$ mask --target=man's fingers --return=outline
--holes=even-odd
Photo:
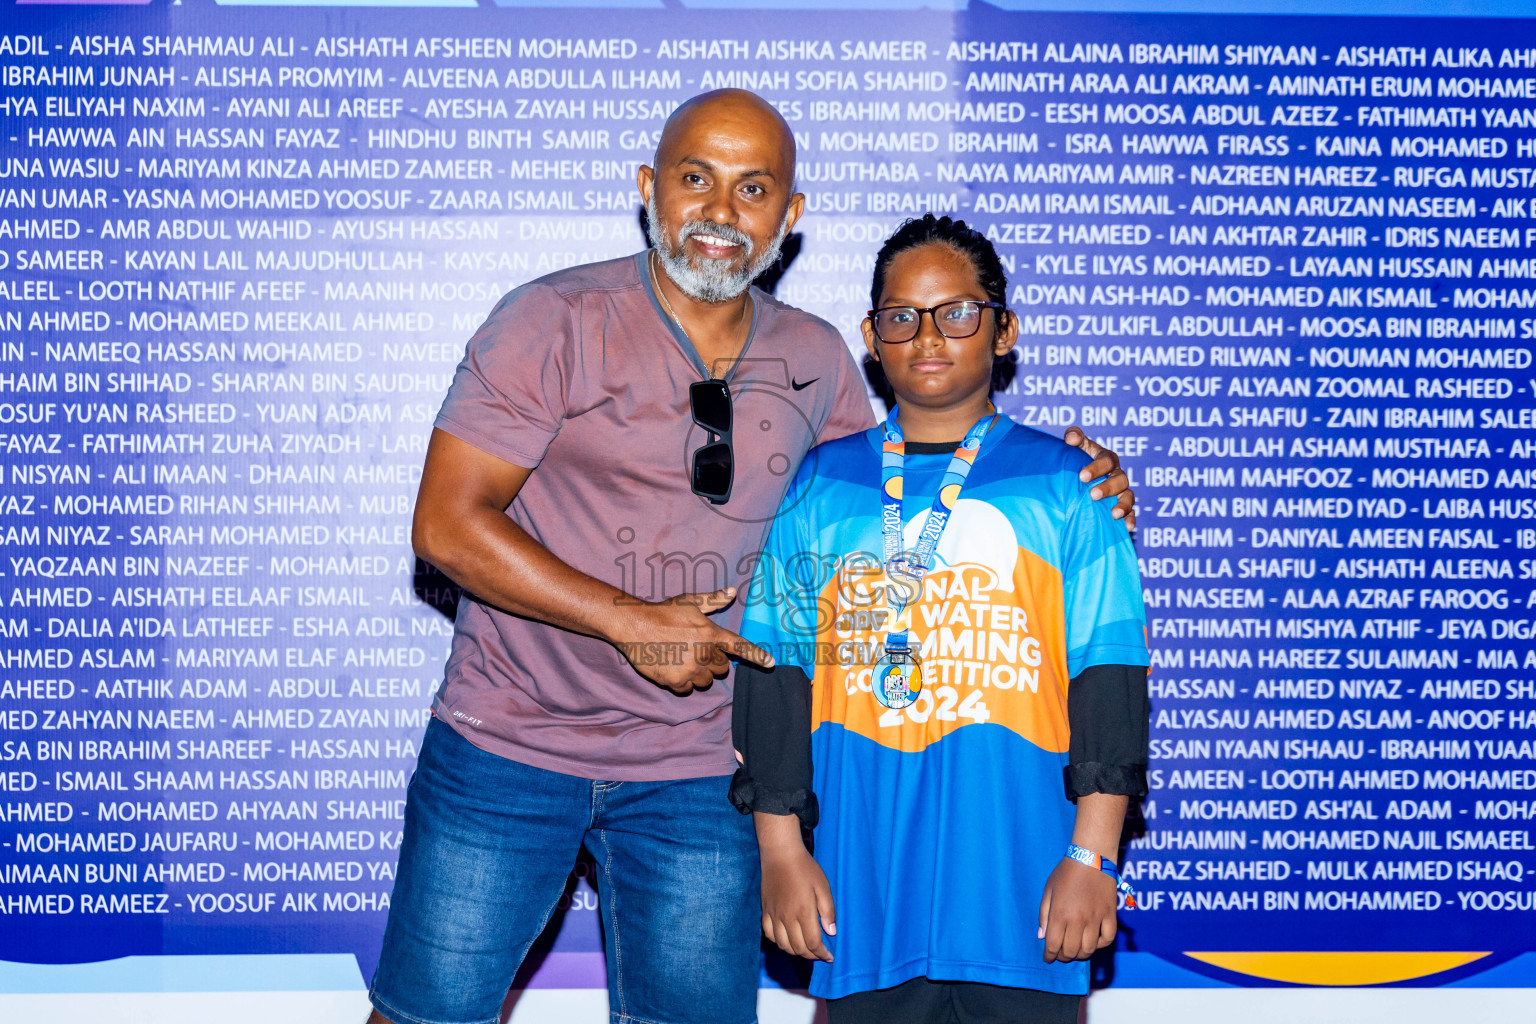
[[[1120,495],[1111,513],[1113,518],[1125,520],[1128,529],[1135,530],[1135,500],[1134,493],[1129,490]]]
[[[661,682],[663,687],[680,696],[688,696],[697,686],[697,680],[696,676],[691,675],[683,679]]]
[[[1091,457],[1098,457],[1105,449],[1090,439],[1080,427],[1070,426],[1064,434],[1064,442],[1074,447],[1078,447]]]
[[[708,666],[701,663],[695,663],[694,667],[684,677],[670,680],[660,680],[659,684],[670,691],[680,696],[686,696],[696,690],[708,689],[713,683],[715,678]]]
[[[1105,451],[1099,455],[1079,472],[1079,480],[1085,483],[1108,475],[1118,470],[1119,466],[1118,460],[1113,453]]]
[[[757,645],[743,639],[738,635],[727,630],[721,629],[719,644],[722,649],[740,660],[755,664],[765,669],[772,669],[775,665],[775,660],[769,652]]]
[[[1112,518],[1125,521],[1128,530],[1135,531],[1135,493],[1131,487],[1128,475],[1121,469],[1116,469],[1091,488],[1089,494],[1094,501],[1113,496],[1117,498],[1111,510]]]
[[[1043,894],[1039,910],[1037,938],[1043,940],[1046,936],[1052,899],[1052,892],[1049,885]]]
[[[696,654],[697,664],[710,674],[711,678],[722,677],[730,670],[730,663],[724,651],[714,643],[704,645]]]
[[[796,924],[792,917],[781,920],[778,927],[784,939],[780,946],[793,955],[802,955],[802,946],[800,942]]]
[[[673,599],[676,604],[690,604],[696,607],[704,614],[710,614],[727,606],[734,600],[736,592],[734,587],[727,587],[708,593],[692,593],[681,595]]]
[[[1122,495],[1130,492],[1130,484],[1128,475],[1121,469],[1116,468],[1107,473],[1102,480],[1098,481],[1090,491],[1090,497],[1095,500],[1107,497]]]

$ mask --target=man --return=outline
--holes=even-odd
[[[452,648],[408,796],[404,839],[380,964],[371,989],[375,1020],[403,1024],[478,1024],[496,1021],[512,976],[553,912],[579,848],[585,843],[597,862],[612,1017],[619,1024],[745,1024],[755,1017],[759,941],[758,860],[752,822],[731,807],[730,656],[770,667],[771,658],[733,633],[741,613],[733,600],[786,487],[811,445],[871,427],[874,422],[857,367],[833,327],[749,287],[804,211],[794,187],[795,139],[775,109],[753,94],[730,90],[695,97],[668,120],[651,167],[641,167],[637,183],[648,210],[653,253],[567,270],[510,292],[471,341],[431,436],[412,535],[416,551],[463,587]],[[1094,489],[1106,494],[1123,490],[1123,475]],[[1098,476],[1115,468],[1112,455],[1090,467]]]

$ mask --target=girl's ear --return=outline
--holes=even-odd
[[[999,357],[1005,355],[1013,349],[1017,341],[1018,329],[1019,325],[1017,316],[1011,311],[1007,310],[996,311],[998,324],[994,339],[994,355]]]
[[[866,315],[861,324],[861,331],[866,348],[871,358],[878,363],[880,359],[879,349],[880,345],[878,339],[874,336],[872,319]]]

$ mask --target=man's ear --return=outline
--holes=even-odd
[[[791,196],[788,207],[784,231],[786,236],[804,214],[805,196],[797,192]]]
[[[648,206],[650,203],[655,175],[654,169],[649,166],[641,164],[637,172],[637,186],[644,204]]]
[[[871,318],[865,317],[861,324],[861,331],[866,348],[870,356],[876,363],[880,362],[879,348],[880,344],[873,331],[873,324]]]

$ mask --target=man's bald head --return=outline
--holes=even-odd
[[[675,110],[664,125],[655,156],[655,166],[664,166],[681,140],[687,140],[700,126],[714,133],[738,136],[743,140],[767,143],[784,161],[778,169],[785,175],[784,182],[792,191],[796,160],[796,143],[792,130],[777,108],[761,97],[747,90],[730,88],[703,93],[688,100]]]
[[[651,241],[667,277],[689,297],[706,303],[734,300],[778,255],[780,244],[804,211],[804,197],[794,191],[795,141],[787,123],[773,106],[750,92],[728,88],[694,97],[675,111],[664,126],[652,167],[640,167],[637,183],[646,204]]]

